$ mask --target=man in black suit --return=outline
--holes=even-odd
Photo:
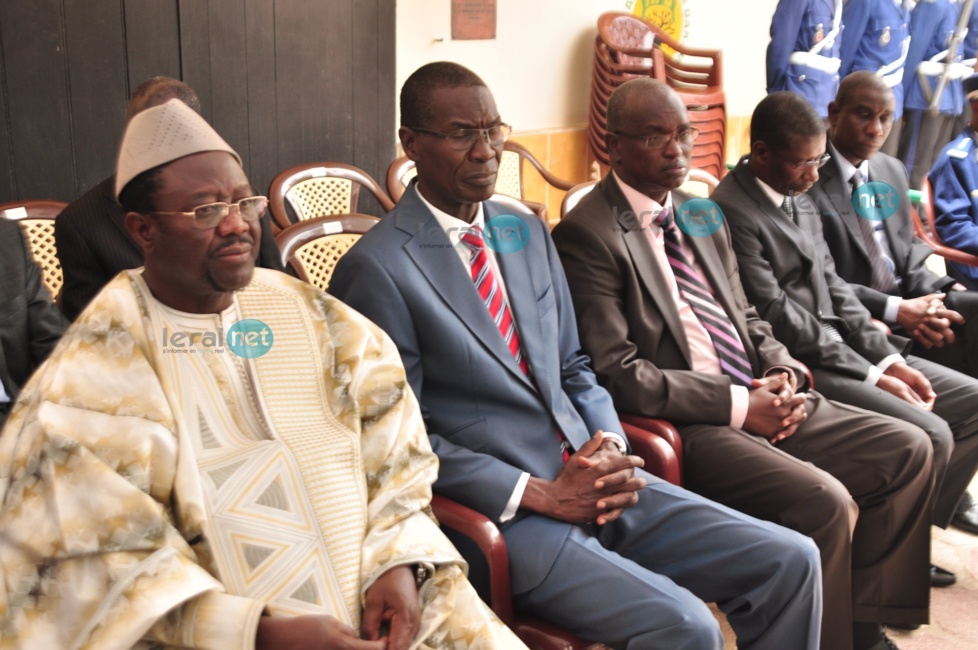
[[[830,125],[827,147],[831,159],[819,172],[819,178],[808,192],[821,213],[823,233],[838,272],[873,317],[887,323],[895,333],[913,338],[915,355],[973,376],[978,376],[978,295],[946,275],[941,276],[928,269],[925,263],[932,250],[915,238],[911,219],[907,175],[902,162],[879,151],[892,126],[895,105],[893,92],[879,76],[870,72],[856,72],[844,78],[835,101],[829,106]],[[951,523],[958,527],[978,534],[978,507],[966,493]]]
[[[41,280],[41,271],[31,254],[19,225],[14,221],[0,218],[0,426],[1,428],[18,393],[36,367],[45,360],[60,338],[68,323],[53,303]]]
[[[114,198],[114,176],[109,176],[66,207],[55,220],[55,235],[59,258],[64,276],[64,283],[61,295],[61,309],[72,322],[105,284],[123,270],[143,266],[143,254],[124,227],[123,220],[126,212]],[[162,104],[173,98],[179,99],[199,113],[201,104],[194,90],[181,81],[167,77],[152,77],[141,84],[133,94],[127,108],[127,121],[145,109]],[[271,229],[269,218],[266,214],[261,221],[261,250],[257,265],[278,270],[284,270]]]
[[[935,484],[938,490],[934,511],[934,524],[947,527],[978,465],[978,380],[907,353],[910,340],[897,336],[890,338],[872,324],[869,311],[861,304],[850,286],[838,275],[823,236],[820,214],[813,201],[804,194],[818,179],[818,168],[826,163],[824,123],[804,99],[788,92],[770,94],[758,104],[751,121],[751,150],[712,194],[731,228],[732,242],[747,297],[793,356],[810,367],[819,392],[832,399],[897,417],[918,425],[928,433],[934,445]],[[935,584],[951,584],[954,576],[935,567],[931,574]]]

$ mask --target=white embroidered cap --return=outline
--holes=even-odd
[[[242,164],[241,158],[221,137],[205,119],[178,99],[173,98],[163,104],[141,111],[129,121],[124,134],[117,162],[115,181],[115,194],[116,200],[127,183],[143,172],[158,166],[192,154],[210,151],[225,151],[231,154]]]

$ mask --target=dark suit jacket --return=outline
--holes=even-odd
[[[55,234],[59,259],[64,275],[64,284],[61,294],[61,309],[70,320],[74,320],[97,293],[121,271],[143,266],[143,253],[129,235],[124,225],[125,209],[114,199],[114,175],[102,181],[64,209],[55,220]],[[256,265],[284,271],[267,214],[261,221],[262,235],[260,253]]]
[[[411,387],[418,397],[431,443],[441,462],[434,489],[498,521],[523,472],[551,481],[562,469],[557,430],[577,449],[598,430],[622,432],[608,392],[600,388],[580,348],[571,300],[561,265],[544,223],[533,215],[525,215],[525,245],[517,251],[496,253],[534,386],[517,365],[446,234],[412,185],[391,213],[370,230],[340,260],[331,278],[330,292],[374,321],[392,337],[400,352]],[[540,583],[571,528],[570,524],[522,512],[502,527],[507,541],[521,557],[533,557],[533,570],[513,577],[515,593]],[[483,204],[486,219],[513,212],[490,201]]]
[[[43,362],[56,344],[68,324],[51,299],[41,280],[41,271],[32,257],[20,227],[15,221],[0,219],[0,379],[8,395],[14,399],[35,368]]]
[[[905,353],[910,340],[900,337],[889,338],[872,324],[870,315],[849,286],[836,272],[834,262],[822,235],[821,219],[814,203],[805,194],[795,198],[798,225],[792,222],[765,194],[750,170],[745,155],[733,171],[725,177],[711,197],[720,207],[731,230],[732,244],[738,260],[741,278],[748,300],[772,326],[774,334],[796,358],[810,367],[831,370],[859,379],[865,379],[868,367],[895,353]],[[843,337],[844,342],[835,342],[821,327],[822,322],[832,323]]]
[[[730,378],[692,371],[689,347],[676,305],[648,238],[647,226],[649,219],[637,220],[629,216],[630,205],[613,176],[609,174],[554,228],[553,237],[565,269],[572,294],[584,350],[592,358],[600,383],[607,387],[620,411],[667,418],[677,423],[729,424],[731,411]],[[729,315],[743,342],[756,376],[762,376],[774,367],[790,367],[802,383],[806,380],[801,367],[793,361],[784,346],[774,339],[769,323],[759,318],[743,292],[726,224],[709,237],[686,237],[718,302]],[[689,197],[681,192],[673,192],[673,205],[677,210]]]
[[[820,211],[824,238],[834,259],[837,273],[849,283],[856,295],[874,318],[882,319],[886,301],[889,295],[871,288],[871,264],[858,223],[859,217],[853,208],[851,186],[843,177],[838,161],[832,158],[819,172],[819,179],[808,193]],[[912,298],[947,289],[955,282],[952,277],[936,275],[926,267],[925,261],[932,251],[914,236],[907,193],[909,188],[905,166],[898,160],[879,152],[869,162],[869,180],[885,182],[893,187],[898,210],[883,222],[897,274],[901,278],[900,293],[902,298]]]

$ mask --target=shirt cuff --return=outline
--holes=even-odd
[[[628,446],[627,442],[623,436],[616,432],[603,431],[603,437],[612,440],[623,454],[625,456],[628,452]]]
[[[155,625],[147,636],[168,645],[208,650],[221,650],[227,648],[254,650],[259,620],[265,608],[265,603],[258,600],[215,591],[208,591],[182,605],[179,609],[180,624],[172,631],[178,638],[170,638],[165,626]]]
[[[898,296],[891,296],[887,298],[884,309],[882,320],[888,323],[893,324],[897,323],[897,319],[902,298]]]
[[[738,385],[731,385],[730,389],[731,393],[731,413],[730,426],[736,428],[742,428],[747,416],[749,408],[749,391],[747,387]]]
[[[883,359],[875,366],[870,366],[868,370],[867,375],[864,382],[871,385],[876,385],[879,379],[889,367],[895,363],[904,361],[903,357],[899,354],[892,354]]]
[[[529,479],[531,474],[524,472],[520,477],[506,506],[499,518],[499,523],[504,523],[510,520],[516,515]]]

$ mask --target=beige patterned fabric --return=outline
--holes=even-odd
[[[437,467],[394,345],[377,328],[330,296],[279,273],[257,269],[254,280],[222,315],[189,315],[167,309],[154,300],[136,270],[121,274],[101,293],[22,392],[0,441],[0,648],[126,648],[133,647],[252,648],[259,615],[328,614],[357,627],[364,594],[376,578],[393,566],[423,562],[438,568],[421,590],[422,626],[414,648],[522,648],[522,644],[480,602],[464,576],[464,563],[431,518],[428,505]],[[269,352],[255,359],[241,358],[222,345],[235,322],[259,318],[273,336]]]

